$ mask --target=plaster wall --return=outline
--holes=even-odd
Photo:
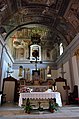
[[[74,83],[75,85],[79,85],[79,80],[78,69],[76,56],[73,56],[72,59],[73,70],[74,78]]]

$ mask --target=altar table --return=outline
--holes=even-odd
[[[33,99],[51,99],[55,98],[56,100],[56,104],[57,102],[60,107],[62,106],[61,97],[59,92],[49,92],[51,93],[47,92],[31,92],[29,93],[20,93],[19,100],[19,107],[20,105],[20,108],[23,103],[23,99],[28,99],[26,98]]]

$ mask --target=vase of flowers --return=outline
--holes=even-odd
[[[26,102],[26,105],[24,107],[25,113],[29,113],[28,114],[31,112],[32,108],[31,104],[30,106],[30,102],[29,97]]]
[[[59,106],[58,105],[55,100],[51,99],[49,102],[49,111],[53,113],[55,111],[57,111]]]

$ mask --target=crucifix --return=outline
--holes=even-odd
[[[34,50],[32,54],[33,56],[33,58],[34,56],[36,61],[35,62],[35,68],[37,71],[37,62],[38,64],[37,59],[39,56],[39,52],[36,50]]]
[[[37,65],[38,61],[37,63],[37,57],[34,58],[36,58],[35,65],[35,70],[37,70]]]

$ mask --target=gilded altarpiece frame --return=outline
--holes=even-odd
[[[45,80],[45,70],[46,69],[42,68],[40,70],[40,80]]]
[[[27,68],[25,70],[25,77],[26,81],[29,81],[30,79],[30,70],[31,69]]]

